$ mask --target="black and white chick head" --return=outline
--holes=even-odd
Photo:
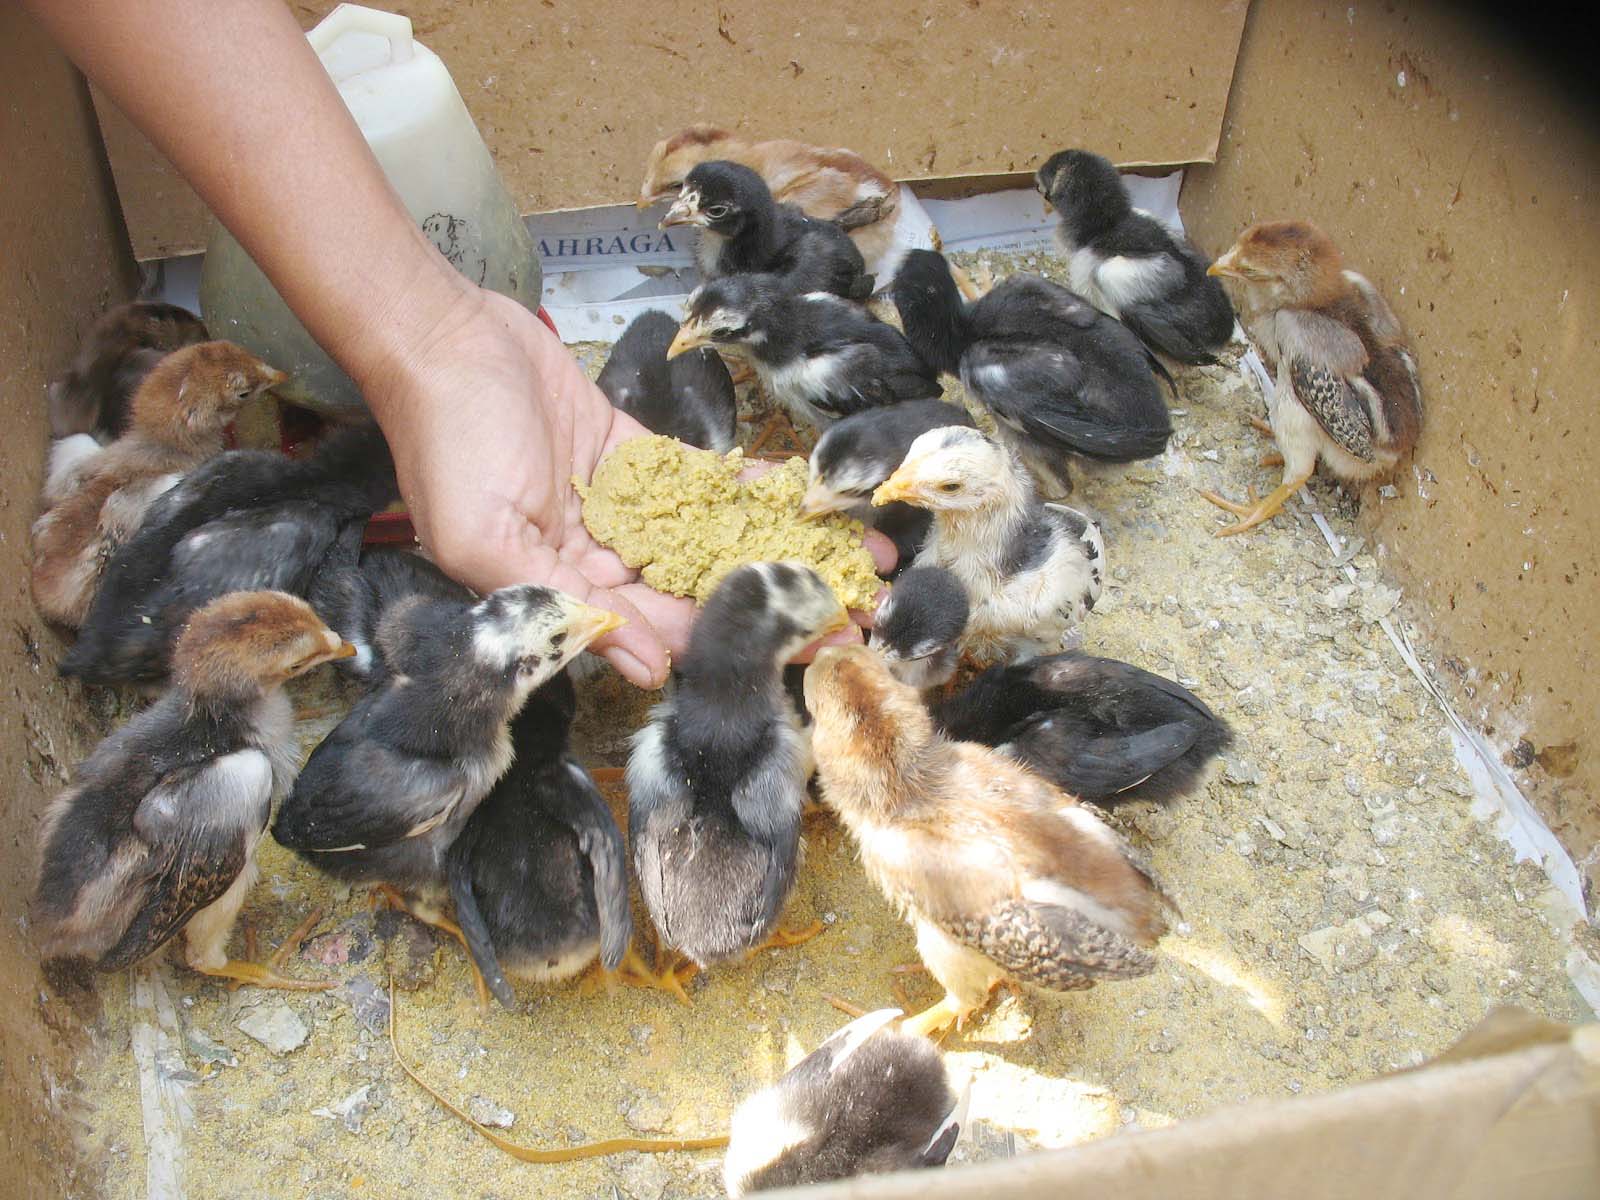
[[[1233,307],[1219,281],[1206,275],[1208,261],[1197,249],[1149,214],[1134,208],[1119,173],[1109,159],[1075,148],[1055,154],[1038,169],[1035,184],[1061,218],[1058,237],[1067,255],[1071,289],[1111,316],[1122,321],[1151,348],[1186,363],[1210,363],[1232,337],[1235,325]]]
[[[867,1014],[842,1027],[769,1087],[744,1100],[734,1112],[724,1164],[724,1187],[734,1200],[749,1193],[945,1164],[967,1120],[971,1086],[958,1095],[950,1084],[941,1053],[929,1040],[893,1030],[901,1011],[889,1008]]]
[[[724,160],[715,160],[698,164],[687,175],[677,196],[659,223],[662,228],[678,225],[694,225],[726,239],[734,238],[763,222],[771,220],[776,203],[766,183],[758,173],[744,165]]]
[[[922,690],[942,685],[953,676],[959,664],[961,640],[970,617],[971,607],[966,589],[953,573],[937,566],[915,567],[898,577],[875,613],[871,644],[899,681]]]
[[[872,493],[900,465],[915,439],[930,430],[950,426],[974,427],[971,416],[960,406],[933,399],[904,401],[855,413],[834,423],[821,434],[810,456],[808,487],[802,502],[803,516],[839,511],[855,514],[870,509]]]
[[[274,823],[274,837],[318,867],[346,880],[382,881],[402,889],[443,888],[442,856],[482,799],[510,766],[514,751],[506,726],[533,690],[557,673],[597,638],[622,624],[621,618],[549,588],[526,584],[498,589],[474,604],[415,596],[392,601],[379,617],[374,654],[384,671],[348,715],[312,753]]]
[[[707,346],[668,359],[668,351],[677,332],[677,323],[665,312],[651,309],[635,318],[615,345],[596,382],[615,407],[633,417],[653,433],[673,437],[690,445],[724,454],[734,448],[736,433],[736,398],[733,380],[718,354]]]
[[[645,903],[665,945],[704,965],[732,958],[759,944],[772,930],[793,884],[800,845],[800,818],[810,767],[809,751],[783,680],[783,665],[807,644],[848,624],[848,614],[819,575],[799,563],[762,562],[736,568],[717,585],[693,628],[687,653],[675,664],[671,689],[635,737],[627,769],[634,867]]]

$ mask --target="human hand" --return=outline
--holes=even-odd
[[[473,288],[441,315],[428,335],[359,381],[393,450],[400,485],[421,544],[446,572],[479,591],[532,580],[625,616],[629,622],[592,647],[637,687],[658,687],[666,680],[670,653],[683,651],[695,613],[693,601],[659,594],[590,536],[581,519],[581,504],[570,479],[589,479],[601,458],[619,442],[648,431],[612,407],[557,338],[531,313],[514,301]],[[869,543],[881,565],[893,564],[893,549],[884,538]]]

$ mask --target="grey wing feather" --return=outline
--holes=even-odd
[[[1340,373],[1295,358],[1290,364],[1293,387],[1297,399],[1315,418],[1329,436],[1351,455],[1364,462],[1371,462],[1374,458],[1371,418],[1360,395]]]
[[[632,936],[632,920],[629,901],[625,850],[621,836],[598,789],[589,775],[576,761],[569,758],[564,764],[577,794],[560,798],[559,808],[553,808],[551,814],[571,828],[577,837],[580,850],[589,863],[593,874],[596,909],[600,925],[601,961],[605,969],[614,970],[622,960]]]
[[[731,804],[743,828],[769,849],[760,910],[770,918],[776,918],[793,884],[799,847],[800,819],[804,790],[797,733],[787,724],[779,725],[778,746],[732,790]]]

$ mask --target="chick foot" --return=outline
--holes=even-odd
[[[952,997],[947,995],[936,1004],[901,1023],[901,1031],[916,1036],[928,1037],[940,1042],[953,1028],[959,1030],[973,1010],[963,1007]]]
[[[1251,416],[1248,420],[1252,428],[1268,438],[1275,439],[1276,435],[1270,423],[1266,420],[1259,416]]]
[[[776,927],[762,943],[752,948],[751,954],[770,949],[784,949],[804,944],[819,935],[824,930],[824,924],[819,920],[801,930],[787,930]]]
[[[766,446],[781,434],[780,442],[792,447],[803,447],[803,442],[786,414],[780,410],[772,412],[751,444],[746,457],[752,459],[763,457],[763,452]],[[778,461],[784,461],[793,456],[791,452],[780,448],[769,453]]]
[[[685,985],[699,969],[695,963],[683,961],[675,952],[661,950],[658,942],[657,962],[662,964],[660,969],[653,969],[646,964],[631,944],[618,969],[617,977],[624,985],[666,992],[683,1005],[693,1007]]]
[[[476,997],[480,1012],[488,1012],[490,1005],[490,990],[484,977],[476,962],[463,932],[456,923],[431,910],[414,904],[401,893],[387,884],[378,884],[370,891],[369,900],[374,908],[384,907],[405,913],[421,923],[451,936],[461,945],[473,978]]]
[[[1241,505],[1227,500],[1214,492],[1204,491],[1200,493],[1206,500],[1242,518],[1239,523],[1216,530],[1215,535],[1219,537],[1239,534],[1264,522],[1280,512],[1289,498],[1304,486],[1309,479],[1309,475],[1286,482],[1257,502],[1253,488],[1247,491],[1248,503]]]
[[[214,968],[190,962],[190,966],[199,973],[227,980],[230,992],[246,984],[283,990],[322,991],[336,986],[333,981],[295,979],[281,974],[279,968],[293,955],[322,918],[324,912],[319,908],[311,912],[284,940],[264,964],[259,962],[256,932],[253,926],[246,926],[244,934],[246,956],[244,961],[229,959]]]

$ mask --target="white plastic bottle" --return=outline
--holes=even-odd
[[[538,307],[542,280],[535,246],[442,60],[414,39],[409,18],[352,4],[341,4],[307,35],[387,175],[411,213],[444,256],[472,281],[516,299],[532,310]],[[351,412],[364,407],[355,385],[313,341],[247,254],[219,223],[212,226],[199,288],[203,315],[213,335],[233,340],[294,376],[292,384],[278,390],[297,403],[328,413]]]

